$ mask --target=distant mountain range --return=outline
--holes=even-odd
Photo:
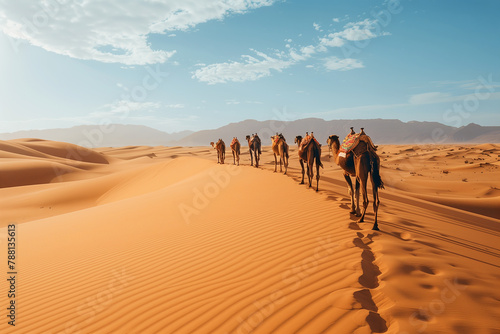
[[[336,134],[342,138],[350,131],[350,127],[354,127],[355,131],[359,133],[361,126],[376,144],[420,144],[443,143],[500,143],[500,126],[481,126],[473,123],[459,128],[449,126],[435,122],[403,122],[399,120],[378,119],[364,120],[335,120],[327,121],[316,118],[308,118],[294,121],[279,121],[271,120],[265,121],[247,120],[226,125],[217,129],[197,131],[198,132],[186,131],[169,134],[146,126],[113,124],[106,127],[84,125],[65,129],[34,130],[0,134],[0,140],[5,140],[23,138],[35,138],[67,142],[88,147],[113,147],[138,145],[156,146],[160,145],[173,146],[204,146],[220,138],[228,142],[235,136],[243,142],[246,136],[257,132],[265,145],[271,144],[270,136],[278,132],[283,134],[291,144],[296,135],[304,135],[306,131],[313,133],[324,144],[329,135]]]
[[[190,135],[193,131],[184,131],[170,134],[146,126],[136,125],[130,125],[112,124],[107,126],[91,125],[76,126],[71,128],[22,131],[11,133],[0,134],[0,140],[6,140],[24,138],[35,138],[66,142],[82,146],[95,148],[96,147],[145,146],[150,146],[167,145],[172,142]]]

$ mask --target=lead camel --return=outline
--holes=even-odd
[[[383,182],[380,176],[380,159],[376,152],[376,148],[369,137],[365,134],[362,127],[359,137],[350,150],[346,152],[341,152],[341,147],[338,135],[330,136],[332,151],[337,163],[344,171],[344,177],[348,185],[349,192],[351,196],[351,213],[359,215],[359,194],[360,188],[363,196],[363,210],[357,223],[363,222],[369,202],[368,200],[367,183],[369,177],[372,184],[373,197],[374,221],[373,230],[379,230],[377,221],[379,204],[380,204],[378,190],[384,188]],[[354,194],[351,176],[356,177],[356,204],[354,198]],[[355,132],[351,129],[351,136]]]

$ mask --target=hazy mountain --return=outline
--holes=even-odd
[[[227,142],[231,140],[233,136],[237,136],[241,141],[245,141],[245,136],[254,133],[258,133],[262,140],[264,145],[270,145],[270,136],[278,132],[283,133],[288,142],[292,144],[296,135],[304,136],[306,131],[313,132],[315,136],[323,145],[329,135],[336,134],[343,138],[350,130],[350,126],[354,127],[355,131],[359,132],[361,127],[365,128],[365,132],[378,144],[409,144],[467,142],[500,142],[500,127],[485,127],[474,124],[459,128],[452,127],[435,122],[420,122],[414,121],[405,123],[399,120],[376,119],[368,120],[335,120],[327,121],[315,118],[309,118],[287,122],[277,121],[265,121],[247,120],[236,123],[232,123],[217,129],[195,132],[175,142],[175,144],[189,146],[207,145],[211,142],[221,138]]]
[[[85,125],[62,129],[34,130],[0,134],[0,140],[5,140],[21,138],[35,138],[66,142],[88,147],[114,147],[136,145],[154,146],[163,145],[167,145],[192,133],[192,131],[186,131],[170,134],[146,126],[113,124],[107,126],[89,125]]]
[[[470,141],[483,143],[490,142],[499,142],[500,134],[500,127],[496,126],[481,126],[474,123],[471,123],[468,125],[460,128],[453,133],[453,141],[460,142],[465,142]]]
[[[435,122],[403,122],[399,120],[376,119],[366,120],[335,120],[327,121],[316,118],[308,118],[294,121],[265,121],[247,120],[226,125],[217,129],[198,131],[199,132],[186,131],[169,134],[146,126],[113,124],[105,128],[98,126],[79,126],[67,129],[59,129],[26,131],[4,134],[0,134],[0,140],[4,140],[20,138],[36,138],[68,142],[88,147],[94,147],[142,145],[155,146],[159,145],[200,146],[208,145],[212,141],[222,138],[228,144],[235,135],[244,144],[246,135],[258,133],[262,140],[264,145],[270,145],[270,136],[278,132],[283,134],[291,145],[296,135],[304,135],[306,131],[314,133],[321,143],[325,145],[328,135],[336,134],[342,138],[348,133],[351,126],[358,132],[362,126],[376,144],[415,144],[438,143],[500,143],[500,126],[482,126],[472,123],[466,126],[458,128],[445,125]]]

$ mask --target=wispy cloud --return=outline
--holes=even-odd
[[[452,95],[448,93],[436,92],[427,92],[429,93],[424,93],[412,95],[409,100],[409,103],[414,105],[429,104],[441,103],[450,102],[457,101],[455,100],[460,99],[460,97],[452,96]]]
[[[251,100],[244,101],[242,102],[234,99],[230,99],[225,101],[227,105],[238,105],[243,103],[244,104],[263,104],[262,102],[258,101],[249,101]]]
[[[103,105],[96,111],[90,114],[90,117],[97,117],[116,116],[122,114],[128,114],[132,112],[143,111],[147,111],[149,112],[157,110],[161,107],[161,104],[156,102],[135,102],[127,100],[118,100],[111,103]]]
[[[175,50],[153,50],[147,40],[149,34],[154,33],[162,34],[192,28],[199,24],[212,20],[220,20],[231,14],[241,14],[260,7],[272,5],[275,0],[233,0],[227,1],[215,0],[193,1],[171,0],[139,1],[131,2],[124,6],[122,0],[94,1],[64,1],[28,0],[3,2],[0,11],[0,27],[4,33],[12,38],[22,40],[51,52],[75,58],[109,63],[114,62],[129,65],[141,65],[165,62],[175,54]]]
[[[491,81],[487,81],[485,78],[483,82],[477,79],[475,80],[449,80],[437,81],[431,82],[438,87],[446,87],[458,89],[471,90],[482,90],[486,89],[489,90],[493,90],[496,88],[500,88],[500,84],[496,82]]]
[[[348,41],[358,41],[376,38],[377,37],[390,35],[390,32],[384,32],[380,31],[380,27],[378,21],[374,19],[366,19],[362,21],[354,22],[347,23],[342,31],[331,33],[324,37],[320,41],[320,45],[328,47],[340,47],[344,45]]]
[[[360,60],[350,58],[340,59],[336,57],[330,57],[325,59],[325,61],[324,65],[327,70],[334,70],[345,71],[354,69],[359,68],[363,68],[364,66]]]
[[[477,95],[473,94],[453,95],[448,93],[438,92],[427,92],[429,93],[424,93],[412,95],[409,99],[409,104],[413,105],[434,104],[444,103],[461,102],[468,100],[475,101],[479,100]],[[483,93],[488,95],[484,99],[492,100],[496,100],[500,99],[500,92],[494,92],[490,93],[484,92],[480,95],[481,97]]]
[[[291,66],[309,59],[319,53],[325,52],[332,47],[342,47],[346,42],[364,40],[389,35],[389,33],[381,31],[377,20],[366,19],[362,21],[347,23],[341,31],[329,34],[320,38],[318,43],[305,46],[291,47],[292,39],[285,39],[286,45],[285,44],[286,51],[279,51],[270,56],[262,52],[252,50],[259,58],[248,55],[241,56],[243,61],[230,61],[208,65],[204,65],[193,73],[192,78],[196,79],[201,82],[205,82],[211,85],[220,83],[252,81],[271,75],[272,71],[281,72]],[[336,57],[330,57],[325,60],[324,66],[329,70],[336,70],[345,71],[364,67],[361,61],[352,58],[340,59]],[[313,23],[313,27],[318,31],[322,31],[318,23]],[[309,65],[305,67],[313,67]]]
[[[168,104],[164,106],[165,108],[172,109],[181,109],[185,108],[185,105],[183,104]]]
[[[282,59],[279,55],[274,57],[269,56],[261,52],[253,50],[258,58],[248,55],[242,55],[243,60],[238,62],[234,61],[230,62],[212,64],[198,69],[194,72],[192,77],[209,84],[224,83],[232,81],[233,82],[253,81],[270,75],[272,70],[280,72],[284,69],[292,65],[294,61],[287,59]]]

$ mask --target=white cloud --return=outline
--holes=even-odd
[[[496,88],[500,88],[500,84],[493,82],[491,78],[488,80],[485,78],[481,78],[474,80],[461,80],[455,81],[449,80],[441,81],[437,81],[431,82],[438,86],[446,86],[457,89],[457,88],[462,89],[469,90],[488,91],[492,91]]]
[[[180,109],[185,108],[185,105],[183,104],[169,104],[164,106],[165,108],[174,109]]]
[[[320,39],[320,44],[325,46],[332,47],[340,47],[344,45],[346,41],[358,41],[370,39],[382,36],[391,35],[387,32],[379,32],[380,28],[378,21],[374,20],[366,19],[362,21],[354,22],[347,23],[342,31],[328,34],[328,35]]]
[[[263,53],[253,50],[260,58],[260,59],[247,55],[241,56],[245,61],[238,62],[234,61],[232,62],[218,63],[209,65],[196,70],[193,74],[192,78],[195,78],[202,82],[206,82],[209,84],[232,82],[236,82],[253,81],[270,75],[272,70],[280,72],[284,69],[292,65],[293,61],[286,59],[281,59],[281,57],[273,58]]]
[[[333,18],[332,21],[337,23],[341,21],[340,20],[339,18]]]
[[[308,57],[315,53],[316,53],[316,47],[312,45],[308,45],[310,46],[302,47],[301,50],[302,54],[303,54]]]
[[[263,59],[257,59],[248,55],[241,56],[245,61],[232,61],[202,66],[193,73],[192,78],[211,84],[233,82],[253,81],[271,75],[271,69],[279,72],[295,64],[308,60],[316,54],[327,51],[329,47],[340,47],[349,41],[356,41],[374,38],[389,34],[381,31],[377,20],[366,19],[362,21],[348,23],[344,26],[344,30],[330,34],[320,39],[319,43],[297,48],[291,46],[292,39],[285,39],[287,52],[277,52],[275,58],[269,56],[261,52],[254,51]],[[342,59],[332,57],[325,60],[325,67],[329,70],[337,70],[344,71],[364,67],[361,61],[352,58]],[[313,23],[315,29],[321,31],[319,24]]]
[[[477,94],[453,95],[448,93],[436,92],[423,93],[419,94],[412,95],[409,99],[409,103],[413,105],[431,104],[446,103],[459,102],[463,102],[467,100],[475,101],[482,100],[500,100],[500,92],[496,92],[485,90]]]
[[[315,23],[313,23],[313,26],[315,30],[320,31],[321,31],[321,28],[319,24]]]
[[[325,64],[324,62],[325,67],[329,70],[334,70],[345,71],[354,69],[359,68],[363,68],[364,66],[360,60],[350,58],[340,59],[336,57],[330,57],[325,59]]]
[[[91,117],[102,117],[123,115],[127,115],[131,112],[144,111],[149,111],[149,112],[157,110],[161,107],[161,104],[157,102],[135,102],[127,100],[118,100],[111,103],[101,106],[97,111],[90,114]]]
[[[427,93],[417,94],[410,97],[409,102],[411,104],[417,105],[426,104],[433,104],[437,103],[450,102],[454,100],[456,98],[451,95],[447,93],[437,92],[431,92]]]
[[[322,45],[326,47],[341,47],[345,44],[345,40],[339,36],[339,33],[333,33],[335,34],[330,34],[326,37],[321,38],[320,41],[320,45]]]
[[[150,33],[162,33],[189,29],[201,23],[213,20],[219,20],[231,14],[241,14],[260,7],[272,5],[275,0],[213,0],[195,1],[173,0],[144,0],[124,3],[120,0],[99,1],[95,0],[69,0],[64,1],[31,0],[3,1],[0,10],[0,25],[3,33],[15,39],[23,40],[49,51],[79,59],[99,61],[109,63],[122,63],[128,65],[141,65],[165,62],[175,54],[175,50],[153,50],[147,39]]]
[[[295,49],[291,48],[289,52],[289,56],[293,61],[294,63],[306,60],[309,56],[300,52],[297,52]]]

